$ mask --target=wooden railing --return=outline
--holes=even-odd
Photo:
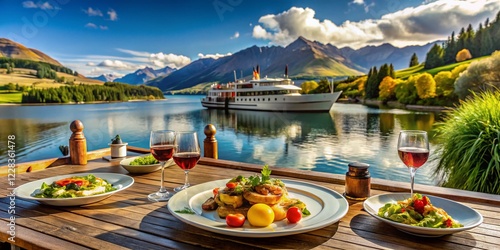
[[[52,167],[69,164],[78,165],[86,165],[88,161],[101,158],[104,156],[110,155],[110,148],[100,149],[88,152],[87,151],[86,139],[83,132],[84,126],[82,122],[77,119],[70,124],[70,128],[72,134],[69,140],[69,156],[57,158],[52,158],[22,163],[16,163],[16,173],[19,174],[36,171],[43,170],[47,168]],[[216,129],[214,125],[208,124],[205,128],[204,132],[206,136],[204,140],[204,157],[218,159],[218,150],[217,141],[215,137]],[[127,151],[143,154],[151,152],[148,149],[127,145]],[[0,166],[0,176],[7,176],[12,170],[7,166]]]

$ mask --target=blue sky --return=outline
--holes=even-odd
[[[471,23],[475,28],[487,18],[493,19],[500,8],[500,1],[496,0],[337,0],[317,0],[309,1],[287,0],[207,0],[191,1],[163,0],[159,1],[147,0],[138,1],[52,0],[28,1],[0,0],[0,36],[13,40],[31,48],[39,49],[69,67],[87,76],[95,76],[105,73],[122,75],[147,66],[157,68],[168,66],[179,68],[202,57],[218,57],[234,53],[253,45],[264,46],[278,45],[285,46],[300,36],[339,47],[349,46],[354,48],[391,42],[394,46],[419,45],[447,37],[451,33]]]

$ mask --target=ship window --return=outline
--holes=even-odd
[[[260,101],[260,97],[259,99],[256,100]]]
[[[285,101],[285,98],[283,98],[283,101]]]
[[[277,98],[275,98],[275,101],[277,101]]]
[[[268,102],[269,101],[272,99],[268,98]]]
[[[255,98],[253,98],[253,101],[255,101]]]

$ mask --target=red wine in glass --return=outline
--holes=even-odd
[[[419,168],[420,167],[428,160],[429,155],[429,151],[428,149],[412,147],[402,147],[398,149],[398,153],[400,158],[407,167]]]
[[[165,166],[167,161],[171,159],[173,155],[175,147],[175,132],[171,130],[157,130],[155,131],[151,131],[150,138],[150,150],[154,158],[160,162],[161,168],[161,182],[159,191],[152,193],[148,195],[149,200],[154,201],[168,201],[171,195],[167,190],[164,185],[164,172]]]
[[[200,154],[198,153],[192,153],[189,152],[185,153],[179,153],[175,155],[174,156],[173,158],[176,163],[181,169],[185,170],[189,170],[195,167],[200,158]]]
[[[168,146],[160,145],[155,145],[151,146],[150,150],[154,158],[159,161],[167,161],[172,158],[175,146],[173,145],[166,145]]]
[[[413,193],[414,179],[417,169],[421,167],[427,160],[429,156],[429,145],[428,136],[426,131],[416,130],[404,130],[400,132],[398,140],[398,154],[400,158],[403,162],[408,168],[410,172],[410,182],[411,180],[410,193],[411,197],[413,197]]]
[[[185,174],[185,178],[184,185],[174,188],[174,191],[178,192],[183,190],[189,187],[190,185],[188,178],[189,171],[195,167],[197,163],[200,158],[200,148],[196,132],[192,131],[188,132],[180,132],[176,133],[176,147],[174,151],[173,159],[180,168],[184,170]]]

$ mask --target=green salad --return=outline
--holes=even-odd
[[[35,195],[35,197],[40,198],[66,198],[83,197],[95,195],[112,191],[117,189],[105,180],[90,174],[86,176],[78,176],[61,179],[54,182],[50,184],[43,182],[39,191]]]
[[[464,226],[455,220],[442,209],[432,205],[430,199],[426,196],[417,193],[412,197],[402,201],[397,201],[397,203],[388,203],[379,209],[378,216],[397,222],[421,227],[438,228],[458,228]]]
[[[160,162],[157,160],[150,154],[150,155],[138,157],[131,161],[129,165],[150,165],[157,164]]]

